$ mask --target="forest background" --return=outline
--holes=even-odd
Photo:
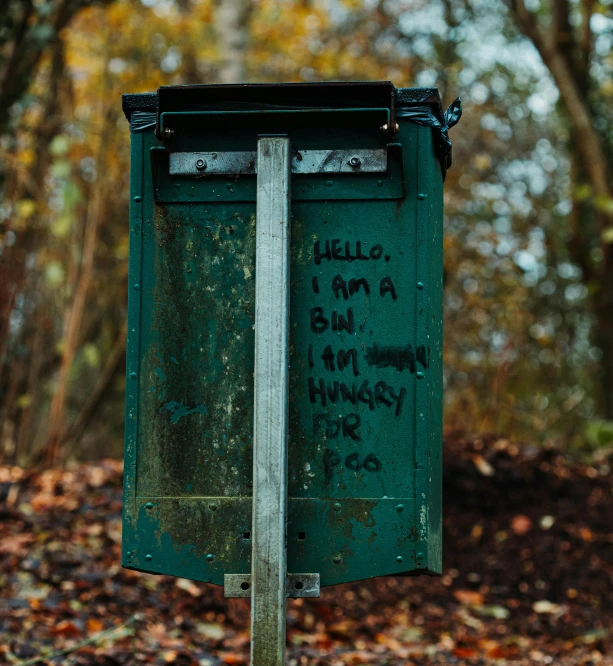
[[[445,103],[460,95],[465,117],[452,132],[454,164],[447,176],[445,198],[445,422],[448,429],[502,433],[516,441],[551,442],[580,452],[613,443],[613,9],[609,0],[254,0],[4,0],[0,20],[0,461],[27,465],[122,454],[128,238],[129,128],[121,110],[121,93],[155,91],[160,85],[251,81],[390,80],[397,86],[438,86]]]

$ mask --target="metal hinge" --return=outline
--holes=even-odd
[[[291,162],[291,172],[297,174],[338,173],[375,173],[387,171],[387,149],[331,150],[302,150],[293,152]],[[237,175],[257,174],[257,156],[255,151],[243,151],[241,152],[178,152],[169,154],[169,175],[174,176]]]
[[[287,574],[286,579],[286,596],[290,598],[320,597],[320,574]],[[247,598],[251,596],[251,574],[224,574],[224,596],[228,598]]]

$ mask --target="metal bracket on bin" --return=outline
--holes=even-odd
[[[371,173],[386,172],[388,167],[387,149],[377,149],[331,150],[307,150],[293,151],[291,158],[291,173],[296,174],[339,173]],[[169,176],[191,176],[200,177],[208,175],[245,175],[257,173],[257,155],[255,151],[244,151],[240,152],[178,152],[169,154]]]
[[[320,574],[290,574],[288,573],[286,577],[286,596],[289,598],[312,598],[320,596]],[[249,598],[251,595],[251,574],[224,574],[224,596],[227,598]]]

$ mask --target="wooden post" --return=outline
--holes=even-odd
[[[285,658],[286,618],[286,583],[287,565],[286,542],[288,396],[290,187],[291,159],[289,138],[277,136],[260,138],[258,142],[257,171],[256,266],[254,404],[252,555],[251,595],[252,601],[251,644],[251,666],[283,666]]]

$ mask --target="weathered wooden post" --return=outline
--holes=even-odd
[[[161,87],[157,94],[124,95],[124,109],[130,121],[132,142],[123,566],[224,585],[226,596],[252,597],[252,666],[281,666],[285,660],[285,597],[319,596],[320,586],[383,575],[441,572],[442,280],[442,183],[451,158],[447,129],[460,118],[459,102],[443,115],[436,89],[396,89],[389,83],[371,83]]]
[[[255,342],[252,532],[251,598],[252,602],[252,664],[269,664],[275,666],[284,664],[287,560],[286,544],[287,474],[288,453],[289,335],[290,190],[291,166],[290,142],[288,137],[270,137],[258,139],[257,164]]]

